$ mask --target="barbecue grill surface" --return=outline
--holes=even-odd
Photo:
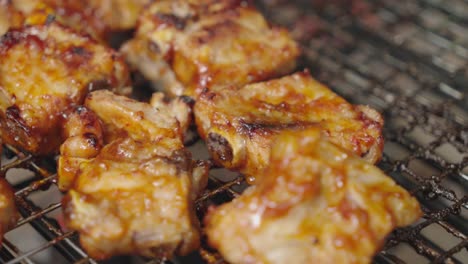
[[[385,119],[384,133],[386,140],[383,159],[378,166],[418,198],[425,213],[423,218],[413,226],[397,230],[390,235],[384,248],[375,258],[375,263],[468,263],[468,157],[468,0],[416,0],[400,1],[388,0],[296,1],[262,0],[259,5],[271,22],[289,27],[294,37],[300,40],[304,55],[301,60],[301,67],[309,68],[313,76],[353,103],[368,104],[382,112]],[[3,152],[1,171],[16,191],[16,199],[22,218],[14,229],[6,234],[0,253],[0,262],[11,263],[94,263],[79,246],[77,235],[61,227],[61,195],[55,184],[55,159],[37,158],[7,146]],[[228,201],[240,194],[245,184],[238,174],[212,167],[208,191],[197,201],[198,214],[202,218],[208,206]],[[205,245],[191,256],[174,260],[150,260],[132,256],[115,258],[105,263],[224,263],[219,255]],[[193,140],[188,144],[198,158],[209,158],[202,142]],[[142,92],[139,97],[149,94]]]

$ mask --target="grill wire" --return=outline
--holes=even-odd
[[[259,5],[271,21],[289,27],[294,37],[300,41],[303,51],[302,67],[308,67],[314,76],[353,103],[368,104],[382,112],[386,122],[384,132],[386,142],[383,159],[378,166],[419,199],[424,212],[423,218],[414,225],[394,231],[389,237],[383,249],[375,258],[375,263],[468,263],[468,120],[468,100],[467,96],[468,66],[468,0],[421,0],[399,1],[389,0],[363,1],[297,1],[293,4],[286,1],[262,0]],[[56,177],[53,159],[36,158],[6,145],[0,172],[12,185],[16,191],[15,196],[22,218],[14,229],[6,234],[0,253],[0,261],[6,263],[97,263],[80,248],[76,234],[61,228],[60,194],[55,185]],[[197,211],[201,219],[210,205],[226,202],[239,195],[245,184],[240,176],[215,167],[210,170],[209,189],[197,201]],[[133,257],[115,258],[105,263],[192,263],[203,260],[208,263],[223,263],[222,257],[204,244],[201,250],[188,258],[172,260],[151,260]],[[199,149],[202,144],[199,140],[190,144],[192,149]],[[38,240],[34,245],[25,242]],[[21,228],[27,232],[18,233]]]

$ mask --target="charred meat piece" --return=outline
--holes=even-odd
[[[182,141],[183,133],[178,117],[190,115],[189,107],[177,100],[169,103],[161,101],[158,108],[120,96],[115,95],[108,91],[97,91],[90,94],[86,100],[85,107],[93,112],[101,121],[96,123],[89,112],[75,113],[76,120],[83,120],[82,124],[74,123],[75,131],[68,127],[69,135],[78,135],[70,138],[62,145],[58,171],[62,189],[71,188],[64,200],[65,223],[70,228],[79,232],[81,244],[92,258],[103,259],[114,255],[137,254],[149,257],[171,257],[175,254],[185,255],[198,248],[200,241],[199,224],[195,214],[194,200],[205,187],[207,182],[207,166],[192,160],[191,154],[184,146]],[[102,138],[105,146],[99,149],[99,144],[90,147],[87,140],[91,137],[99,143]],[[179,109],[179,113],[171,113],[172,109]],[[89,127],[92,124],[96,127],[92,132]],[[94,153],[94,146],[98,146],[98,152]],[[76,142],[83,144],[72,144]]]
[[[218,250],[229,263],[262,263],[266,264],[281,263],[371,263],[373,255],[380,249],[384,242],[384,238],[395,228],[413,224],[422,214],[417,200],[376,167],[364,161],[360,158],[329,142],[319,129],[312,129],[307,131],[299,131],[286,132],[279,137],[273,147],[269,166],[263,173],[262,181],[246,190],[239,198],[210,211],[205,219],[209,244]]]
[[[62,142],[60,135],[64,112],[68,109],[83,103],[86,94],[93,90],[102,89],[109,89],[121,94],[129,94],[131,90],[129,86],[129,74],[125,64],[118,54],[109,48],[98,43],[86,35],[79,34],[55,22],[10,30],[0,40],[0,126],[3,142],[15,146],[32,153],[41,155],[55,153]]]
[[[15,226],[16,221],[20,218],[15,204],[13,191],[8,183],[4,179],[0,179],[0,243],[2,239],[4,234],[9,230]]]
[[[324,135],[332,142],[362,157],[370,163],[375,163],[380,159],[383,146],[383,139],[381,133],[383,121],[378,112],[366,106],[355,106],[349,103],[326,87],[313,79],[308,72],[301,72],[282,78],[261,83],[251,84],[239,89],[231,87],[218,91],[212,91],[202,94],[195,104],[194,111],[199,133],[206,141],[211,154],[215,161],[227,168],[237,170],[249,176],[249,180],[255,180],[255,176],[268,165],[272,142],[279,133],[286,130],[302,130],[309,127],[319,127]]]
[[[234,85],[241,85],[264,80],[286,74],[294,69],[299,51],[298,47],[284,28],[271,27],[264,18],[248,1],[230,0],[215,1],[211,0],[194,1],[186,0],[169,1],[163,0],[152,3],[141,15],[134,39],[125,44],[122,50],[131,66],[137,69],[148,79],[154,82],[170,94],[175,95],[187,95],[196,97],[204,88],[216,89],[227,84]]]

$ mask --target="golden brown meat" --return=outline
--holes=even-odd
[[[4,143],[13,145],[35,154],[48,154],[56,152],[62,141],[60,134],[62,115],[67,109],[82,103],[87,93],[97,89],[109,89],[122,94],[129,94],[129,75],[126,65],[116,52],[105,46],[99,44],[88,36],[77,33],[56,23],[52,22],[44,25],[38,25],[11,30],[0,39],[0,126]]]
[[[89,94],[84,106],[93,111],[101,121],[97,123],[91,113],[83,110],[77,116],[77,120],[83,120],[83,124],[75,123],[68,128],[69,135],[78,134],[77,138],[70,137],[62,146],[58,172],[62,187],[72,187],[64,199],[65,221],[68,227],[79,232],[81,244],[92,258],[101,259],[123,254],[137,254],[149,257],[170,257],[174,254],[187,254],[199,247],[200,239],[199,224],[195,215],[194,200],[207,184],[207,165],[192,160],[191,154],[184,146],[182,140],[183,134],[178,117],[190,115],[189,107],[179,100],[169,103],[153,100],[159,107],[154,108],[148,104],[137,102],[122,96],[118,96],[106,91],[97,91]],[[92,142],[99,142],[103,138],[105,146],[96,153],[93,148],[100,144],[88,144],[88,138],[93,138]],[[171,113],[172,109],[178,109],[179,113]],[[67,178],[62,181],[62,175]],[[95,127],[91,132],[90,126]]]
[[[336,146],[320,135],[320,129],[312,129],[307,131],[297,132],[286,132],[278,138],[273,148],[269,166],[263,173],[262,181],[246,190],[241,196],[232,202],[211,210],[205,220],[209,244],[218,249],[229,263],[260,263],[264,264],[303,263],[370,263],[374,254],[380,249],[387,234],[395,228],[408,225],[416,221],[422,214],[417,200],[376,167]]]
[[[96,91],[89,95],[85,101],[85,106],[89,108],[96,113],[103,122],[107,143],[114,139],[128,136],[139,141],[157,142],[162,139],[166,139],[166,142],[174,141],[174,148],[178,148],[182,141],[184,133],[184,129],[188,127],[190,108],[181,98],[176,98],[169,102],[165,102],[162,94],[158,93],[153,96],[152,104],[142,103],[123,96],[118,96],[106,91]]]
[[[128,30],[135,27],[138,16],[144,5],[152,0],[83,0],[79,1],[73,0],[11,0],[15,8],[29,18],[26,23],[38,24],[37,20],[44,20],[49,15],[53,15],[59,22],[76,30],[83,31],[90,34],[95,38],[101,40],[106,40],[110,32],[115,31]]]
[[[58,160],[57,172],[58,174],[58,186],[60,190],[65,191],[69,190],[74,182],[77,174],[79,173],[81,163],[84,163],[97,156],[104,145],[104,134],[103,125],[100,119],[94,112],[83,106],[78,106],[64,113],[66,121],[62,129],[62,138],[66,139],[60,147],[60,156]]]
[[[99,19],[84,1],[56,0],[11,0],[10,11],[20,15],[21,20],[17,21],[17,26],[26,25],[41,25],[53,20],[57,21],[66,26],[72,28],[77,31],[83,32],[89,34],[94,38],[102,41],[106,39],[106,28],[104,23]]]
[[[108,39],[109,29],[99,16],[96,15],[96,11],[84,1],[64,0],[39,0],[41,1],[34,0],[39,3],[31,11],[26,13],[27,15],[26,24],[44,24],[48,18],[49,20],[52,15],[55,20],[64,25],[77,31],[89,34],[91,36],[95,39],[103,42]]]
[[[100,19],[102,19],[109,30],[114,31],[128,30],[134,28],[136,25],[138,17],[145,5],[149,4],[152,0],[85,0],[87,1],[82,1],[93,8]]]
[[[10,0],[0,0],[0,37],[7,32],[10,27],[19,27],[22,25],[23,21],[24,18],[22,14],[15,9]]]
[[[194,111],[199,133],[206,141],[211,154],[215,161],[227,168],[237,170],[249,176],[249,180],[255,180],[255,176],[268,165],[272,140],[283,130],[300,130],[313,126],[319,126],[323,134],[328,137],[330,141],[365,158],[369,163],[374,163],[380,159],[383,146],[383,139],[381,133],[383,121],[378,112],[366,106],[355,106],[349,103],[315,80],[306,71],[281,78],[261,83],[251,84],[239,89],[232,87],[220,91],[203,93],[195,104]]]
[[[4,234],[9,230],[15,226],[16,222],[19,218],[19,215],[17,211],[14,199],[14,194],[9,184],[2,178],[0,178],[0,244]]]
[[[74,186],[64,200],[66,223],[69,228],[79,231],[81,244],[90,256],[99,259],[122,254],[137,254],[149,257],[170,257],[174,254],[188,254],[199,246],[199,225],[194,212],[193,201],[194,183],[192,183],[192,175],[194,168],[189,152],[183,148],[175,150],[165,145],[165,140],[155,144],[136,141],[129,138],[114,141],[104,147],[95,159],[80,164],[81,169]]]
[[[122,50],[131,66],[139,70],[148,79],[154,82],[172,95],[183,95],[196,96],[205,88],[215,89],[227,84],[234,85],[241,85],[264,80],[285,74],[293,70],[296,64],[295,60],[299,54],[298,47],[285,29],[269,26],[264,18],[248,1],[230,0],[215,1],[211,0],[194,1],[190,0],[179,0],[175,1],[163,0],[152,3],[142,14],[139,21],[135,38],[124,45]]]
[[[84,106],[79,106],[65,114],[66,121],[62,130],[62,137],[66,139],[60,148],[59,169],[59,188],[64,191],[69,189],[77,173],[78,164],[88,159],[96,157],[103,145],[118,139],[129,137],[137,141],[152,142],[159,142],[162,138],[167,143],[173,144],[172,149],[179,149],[184,132],[188,127],[191,111],[188,105],[179,98],[174,99],[169,102],[164,102],[164,96],[160,93],[155,93],[152,98],[151,104],[141,103],[123,96],[118,96],[107,91],[97,91],[88,95]]]

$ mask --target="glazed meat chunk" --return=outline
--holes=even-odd
[[[12,3],[8,0],[0,0],[0,37],[7,32],[10,27],[19,27],[22,25],[23,21],[24,18],[22,14],[15,9]]]
[[[273,148],[269,167],[262,174],[269,175],[256,185],[249,187],[239,198],[210,211],[205,220],[209,244],[218,250],[229,263],[261,263],[265,264],[302,263],[371,263],[373,255],[380,249],[384,242],[384,238],[395,228],[413,224],[422,214],[417,200],[376,167],[364,161],[360,158],[329,142],[318,128],[307,131],[286,132],[278,138]]]
[[[163,139],[166,144],[172,143],[168,147],[172,149],[179,149],[185,131],[189,124],[191,111],[189,107],[182,99],[178,98],[166,102],[163,95],[159,93],[154,94],[150,104],[138,102],[132,99],[102,90],[89,94],[83,106],[78,106],[66,113],[66,120],[62,132],[62,137],[67,139],[60,147],[59,170],[59,188],[64,191],[68,190],[75,179],[79,163],[97,156],[104,145],[116,140],[129,137],[137,141],[158,142]]]
[[[194,165],[187,150],[181,149],[174,150],[166,146],[164,140],[159,144],[150,144],[126,138],[113,141],[104,147],[94,159],[80,164],[80,172],[74,185],[64,200],[66,221],[67,226],[79,232],[81,244],[92,257],[99,259],[122,254],[135,254],[151,257],[170,257],[174,254],[188,254],[199,246],[199,225],[194,212],[192,194],[196,190],[192,181]]]
[[[81,244],[91,257],[98,259],[103,259],[114,255],[135,254],[151,257],[171,257],[175,254],[185,255],[198,248],[200,241],[199,224],[195,214],[194,200],[204,188],[207,182],[207,166],[192,159],[191,154],[184,146],[182,141],[183,133],[178,117],[189,114],[189,107],[177,100],[170,103],[161,101],[158,108],[104,91],[96,91],[89,95],[85,103],[86,109],[79,109],[71,114],[73,123],[65,129],[70,138],[62,145],[58,171],[60,188],[70,190],[64,199],[65,222],[68,227],[79,232]],[[178,109],[180,113],[172,113],[172,109]],[[105,145],[100,148],[101,141]],[[94,117],[98,117],[98,123]]]
[[[300,130],[310,127],[320,127],[322,134],[332,142],[362,157],[370,163],[375,163],[380,159],[383,146],[383,139],[381,133],[383,121],[378,112],[366,106],[355,106],[349,103],[315,80],[306,72],[301,72],[289,76],[261,83],[247,85],[242,88],[229,87],[223,90],[209,92],[202,94],[195,104],[194,111],[199,133],[206,141],[211,155],[217,163],[227,168],[239,171],[249,176],[248,179],[254,181],[259,172],[268,164],[272,142],[279,133],[285,130]]]
[[[0,242],[1,242],[4,234],[9,230],[14,227],[16,222],[20,218],[16,208],[13,191],[8,183],[4,179],[0,179]]]
[[[109,48],[98,43],[86,35],[79,34],[55,22],[10,30],[0,40],[0,126],[3,142],[20,148],[26,151],[39,155],[56,153],[62,141],[60,134],[64,112],[75,105],[82,104],[86,94],[93,90],[100,89],[110,89],[121,94],[130,94],[129,74],[125,64],[118,54]]]
[[[47,23],[52,20],[58,21],[60,23],[77,31],[85,33],[90,35],[94,38],[100,40],[104,40],[106,35],[105,26],[101,20],[93,14],[94,13],[84,1],[56,0],[12,0],[12,5],[15,11],[21,14],[24,18],[22,22],[23,25],[41,25]]]
[[[141,15],[134,39],[125,44],[122,50],[131,66],[137,69],[147,78],[172,95],[187,95],[195,97],[205,88],[216,89],[227,84],[234,85],[241,85],[264,80],[288,73],[294,69],[299,52],[298,47],[285,29],[270,26],[261,14],[251,5],[247,1],[231,0],[216,1],[210,0],[195,1],[185,0],[170,1],[165,0],[152,3]]]
[[[136,25],[138,17],[145,6],[153,0],[86,0],[88,1],[81,1],[92,7],[97,15],[105,24],[108,29],[112,31],[119,31],[133,29]]]
[[[45,19],[49,15],[54,16],[59,22],[76,30],[83,31],[100,40],[106,40],[110,33],[114,31],[121,31],[131,29],[135,27],[138,16],[145,4],[149,3],[152,0],[83,0],[79,1],[71,0],[12,0],[12,4],[16,10],[28,17],[27,24],[31,23],[36,24]]]

